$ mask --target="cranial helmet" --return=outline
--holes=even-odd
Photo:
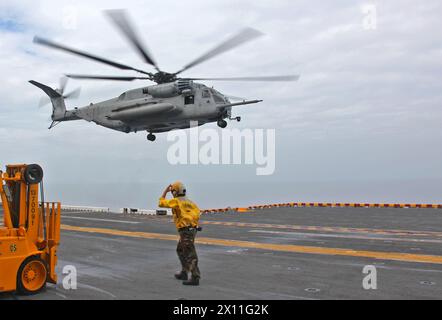
[[[177,181],[172,184],[172,193],[174,197],[183,196],[187,195],[186,194],[186,189],[184,185],[184,184],[179,181]]]

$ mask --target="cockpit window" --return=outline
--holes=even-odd
[[[208,89],[204,89],[202,92],[202,98],[210,98],[210,91]]]
[[[225,99],[224,98],[220,93],[213,89],[211,89],[211,92],[213,97],[215,101],[215,103],[220,104],[221,104],[225,103]]]

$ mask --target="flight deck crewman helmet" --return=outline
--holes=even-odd
[[[184,184],[179,181],[177,181],[172,184],[172,193],[174,197],[182,197],[186,195],[186,189],[184,185]]]

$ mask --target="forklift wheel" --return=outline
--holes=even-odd
[[[31,164],[26,167],[24,174],[25,181],[29,184],[37,184],[41,182],[43,178],[43,171],[41,167],[37,164]]]
[[[31,256],[26,259],[22,264],[19,269],[17,276],[17,291],[21,294],[26,295],[30,295],[35,294],[42,290],[45,287],[47,278],[47,268],[46,264],[42,259],[37,256]]]

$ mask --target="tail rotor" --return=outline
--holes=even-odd
[[[68,77],[61,77],[59,81],[59,88],[55,89],[55,91],[61,95],[63,99],[67,100],[70,99],[75,99],[79,97],[81,91],[81,87],[79,87],[73,90],[66,94],[64,94],[68,81]],[[47,96],[41,98],[38,107],[41,108],[47,105],[51,102],[50,98]]]

